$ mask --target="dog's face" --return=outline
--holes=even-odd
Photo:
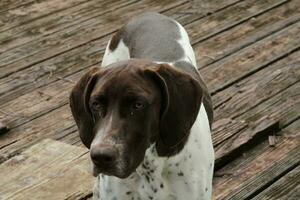
[[[94,121],[94,128],[93,132],[94,138],[91,145],[91,157],[94,164],[94,174],[103,173],[116,176],[122,178],[129,176],[137,167],[143,159],[146,150],[157,135],[159,128],[160,102],[160,91],[156,85],[140,70],[134,69],[129,70],[124,67],[115,67],[111,68],[98,74],[99,78],[96,82],[93,90],[90,96],[89,103],[89,108]]]
[[[188,133],[195,119],[195,114],[199,109],[201,99],[196,83],[192,78],[185,75],[174,72],[158,71],[159,67],[152,63],[145,61],[132,61],[120,62],[101,69],[93,69],[82,77],[72,91],[70,101],[72,112],[79,129],[80,136],[84,144],[90,148],[90,153],[93,164],[93,174],[96,176],[100,173],[111,175],[121,178],[126,178],[137,168],[144,158],[146,150],[151,144],[156,143],[157,153],[162,156],[168,156],[174,154],[182,148],[187,138]],[[193,102],[183,100],[176,105],[172,106],[174,99],[173,90],[180,92],[181,90],[192,91],[191,95],[196,95]],[[182,79],[178,87],[168,86],[174,80],[168,80],[170,75]],[[191,109],[197,110],[192,113]],[[186,116],[186,121],[182,121]],[[186,103],[189,105],[182,105]]]

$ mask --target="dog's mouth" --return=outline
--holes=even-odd
[[[129,167],[123,168],[121,169],[114,166],[110,166],[110,167],[104,169],[103,167],[99,166],[94,163],[93,162],[92,170],[93,176],[96,177],[100,174],[103,174],[109,176],[114,176],[121,179],[124,179],[130,176],[135,170],[128,166]]]

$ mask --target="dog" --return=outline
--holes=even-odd
[[[211,126],[213,118],[213,112],[210,94],[203,80],[198,72],[195,56],[186,31],[178,22],[166,16],[156,13],[149,12],[135,17],[113,35],[106,48],[101,67],[93,68],[83,75],[71,91],[70,100],[70,105],[72,113],[79,130],[80,137],[84,145],[89,148],[93,169],[93,174],[96,178],[93,195],[94,199],[107,200],[204,200],[211,199],[214,162],[214,153],[211,136]]]

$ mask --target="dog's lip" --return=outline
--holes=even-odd
[[[100,174],[103,174],[109,176],[114,176],[118,178],[123,179],[128,178],[131,174],[135,172],[137,170],[132,170],[128,169],[121,173],[118,173],[113,170],[104,170],[100,168],[98,168],[100,167],[94,164],[93,167],[93,176],[96,177]]]
[[[92,173],[94,177],[96,177],[101,173],[103,173],[101,169],[97,166],[94,164],[93,165]]]

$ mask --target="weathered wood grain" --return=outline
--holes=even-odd
[[[300,81],[300,50],[291,54],[266,68],[259,71],[253,75],[246,78],[242,80],[228,88],[220,92],[213,96],[214,107],[215,117],[216,120],[229,117],[234,118],[246,112],[260,103],[273,96],[292,85]]]
[[[188,8],[187,9],[183,9],[179,11],[179,14],[185,14],[178,20],[181,20],[187,18],[190,20],[194,21],[193,22],[197,21],[202,18],[219,12],[229,7],[234,6],[239,3],[243,1],[244,0],[237,0],[225,1],[211,0],[210,3],[210,12],[208,13],[206,13],[206,11],[203,12],[202,8],[195,8],[192,1],[189,1],[190,3]],[[223,4],[223,6],[219,6],[222,4]],[[200,16],[202,17],[199,17]]]
[[[47,139],[36,144],[0,165],[0,173],[1,177],[0,188],[0,199],[7,199],[69,199],[73,197],[77,199],[90,195],[93,185],[93,178],[90,172],[89,165],[89,157],[86,149]]]
[[[31,4],[34,3],[35,0],[2,0],[0,3],[0,15],[11,9],[15,9],[19,7],[23,6],[27,4]]]
[[[221,12],[216,13],[216,14],[208,16],[208,20],[206,19],[201,19],[192,23],[187,25],[186,28],[188,31],[191,38],[193,44],[197,43],[212,36],[221,31],[227,30],[256,16],[266,12],[288,2],[288,0],[283,0],[277,1],[271,0],[261,1],[249,0],[247,1],[243,1],[239,3],[225,9]],[[198,28],[199,24],[202,24],[203,28],[200,29]],[[218,21],[225,21],[225,23],[219,24]],[[233,16],[232,13],[236,13]]]
[[[52,34],[58,34],[58,32],[64,32],[67,37],[69,33],[64,30],[71,27],[77,28],[83,23],[87,21],[91,22],[96,20],[100,18],[104,14],[131,4],[135,2],[134,0],[128,1],[108,1],[110,2],[94,0],[92,1],[85,1],[82,3],[67,9],[62,9],[54,13],[49,14],[43,17],[39,17],[24,24],[22,24],[4,32],[0,32],[1,40],[0,38],[1,46],[0,51],[5,52],[10,51],[14,48],[18,48],[23,45],[27,45],[32,42],[36,42],[42,38]]]
[[[215,147],[216,155],[216,169],[218,169],[226,164],[231,160],[235,158],[248,149],[261,141],[261,139],[267,138],[266,135],[276,133],[280,128],[285,126],[299,118],[300,114],[298,111],[300,110],[300,81],[285,90],[278,94],[272,97],[250,110],[246,113],[235,119],[244,121],[248,123],[247,129],[237,133],[229,139],[225,140],[217,146]]]
[[[215,62],[256,42],[296,22],[300,20],[300,5],[299,1],[288,1],[282,5],[274,8],[259,15],[254,15],[250,18],[244,22],[238,25],[227,30],[228,28],[220,34],[210,37],[203,41],[199,42],[194,45],[194,49],[197,56],[197,60],[198,68],[206,67],[208,65]],[[222,17],[217,14],[210,16],[217,19]],[[209,30],[207,30],[207,34],[209,37]]]
[[[69,9],[73,7],[77,6],[81,4],[85,4],[87,0],[66,0],[62,1],[58,0],[49,0],[35,1],[31,1],[27,0],[27,3],[23,2],[14,9],[10,9],[6,12],[0,14],[0,20],[3,24],[4,25],[0,27],[0,33],[5,31],[9,31],[13,28],[36,20],[37,19],[45,17],[49,15],[57,13],[63,10]],[[97,0],[97,3],[101,5],[102,1]],[[11,8],[14,5],[10,5]]]
[[[227,6],[225,5],[232,3],[230,2],[235,2],[232,0],[228,1],[223,1],[226,3],[218,3],[218,6]],[[6,76],[8,74],[5,71],[4,69],[2,73],[1,72],[2,76]],[[98,52],[99,51],[104,49],[104,46],[98,46],[99,48]],[[8,56],[7,55],[3,55],[3,58],[8,59]],[[17,65],[16,67],[22,68],[24,66],[22,65]],[[15,68],[9,67],[9,70],[13,70]],[[34,35],[39,34],[40,31],[37,30],[36,32],[38,32]],[[29,46],[35,46],[32,44],[26,44]],[[25,51],[24,50],[23,55],[27,54],[25,53],[29,51]],[[55,25],[51,24],[51,27]],[[19,59],[18,55],[17,58]],[[186,19],[185,19],[186,21],[188,20]],[[18,51],[20,51],[19,48]],[[10,59],[9,59],[10,61],[12,60]],[[105,30],[107,29],[106,27]],[[83,34],[82,32],[81,34]],[[45,43],[47,43],[46,41]],[[67,55],[66,57],[68,57]],[[3,60],[2,58],[1,60]],[[47,30],[47,27],[46,28]],[[116,30],[116,27],[115,28]],[[107,39],[106,40],[107,42]]]
[[[21,94],[24,94],[26,90],[25,88],[29,88],[33,89],[40,86],[50,82],[56,80],[56,77],[51,79],[51,74],[62,74],[63,71],[65,76],[66,73],[71,73],[79,70],[85,67],[90,66],[90,63],[99,63],[102,54],[101,50],[103,50],[107,42],[109,37],[105,36],[102,41],[96,41],[91,44],[84,45],[75,49],[68,51],[67,55],[62,55],[58,57],[52,58],[44,62],[39,65],[27,70],[27,69],[21,73],[16,73],[11,76],[7,79],[0,80],[0,87],[3,93],[9,96],[13,92],[13,88],[16,89],[11,97],[12,99]],[[3,99],[2,103],[7,102],[9,99]],[[155,7],[151,10],[157,10]],[[165,7],[162,9],[166,9],[169,7]],[[13,68],[9,68],[9,70],[13,70]],[[76,53],[74,56],[74,51]],[[4,85],[1,83],[5,83]],[[55,63],[52,62],[55,61]]]
[[[270,127],[280,119],[281,124],[287,124],[298,117],[300,113],[296,111],[300,109],[300,97],[299,99],[300,84],[295,84],[282,92],[274,96],[251,110],[247,112],[247,116],[241,116],[237,119],[247,121],[247,129],[244,129],[233,137],[232,136],[228,139],[216,146],[216,166],[223,164],[229,158],[233,158],[237,148],[241,147],[251,141],[257,133],[259,137],[265,135],[264,129]],[[53,138],[57,137],[56,135],[63,131],[67,135],[71,133],[77,135],[73,128],[75,125],[68,106],[66,105],[51,112],[14,129],[9,135],[4,135],[0,141],[0,153],[4,158],[8,158],[15,154],[22,149],[35,142],[37,139],[49,137]],[[228,132],[235,132],[235,130],[229,129]],[[287,120],[284,120],[284,116],[288,116]]]
[[[246,152],[235,161],[229,164],[222,169],[218,171],[219,177],[214,179],[214,195],[215,199],[249,199],[250,197],[266,187],[284,175],[291,169],[300,164],[300,156],[299,151],[300,146],[299,133],[300,129],[299,120],[287,127],[280,132],[280,136],[278,136],[278,142],[275,147],[270,147],[267,141],[258,146],[250,151]],[[223,174],[225,176],[219,176]]]
[[[5,76],[20,69],[20,65],[23,69],[36,63],[38,63],[44,60],[61,54],[72,49],[79,47],[85,44],[103,37],[111,33],[126,22],[131,17],[145,12],[145,10],[150,11],[149,6],[152,11],[160,11],[167,10],[182,3],[182,1],[174,1],[168,0],[163,3],[149,0],[144,0],[116,10],[113,12],[107,12],[98,19],[94,18],[85,21],[75,26],[68,27],[63,31],[44,37],[40,40],[31,42],[30,45],[23,45],[13,49],[10,51],[6,51],[1,55],[0,66],[3,66],[3,72],[0,77]]]
[[[73,118],[71,115],[68,104],[65,106],[57,109],[47,114],[42,116],[35,119],[29,123],[11,130],[8,134],[0,135],[0,156],[2,161],[11,157],[19,153],[26,148],[30,146],[40,140],[46,138],[55,138],[56,134],[60,135],[60,133],[65,131],[65,134],[68,134],[66,130],[70,130],[71,127],[75,126]]]
[[[97,19],[99,20],[101,15],[104,13],[111,12],[123,6],[135,3],[137,1],[108,1],[110,2],[102,1],[97,1],[89,1],[68,7],[68,9],[57,9],[55,13],[50,13],[45,15],[44,12],[40,13],[42,16],[35,17],[34,19],[28,19],[25,24],[18,25],[8,31],[2,35],[2,43],[1,48],[3,52],[13,47],[36,40],[44,36],[62,31],[71,26],[77,25],[87,21],[93,22]],[[190,8],[190,4],[183,1],[183,3],[171,9],[171,13],[167,11],[165,14],[177,18],[180,22],[185,24],[200,18],[204,15],[193,15],[183,14],[179,12],[186,9]],[[228,0],[220,2],[214,0],[210,2],[215,5],[216,9],[221,9],[225,6],[233,5],[241,0]],[[44,7],[41,5],[32,5],[32,7]],[[31,9],[25,8],[26,12],[30,12]],[[47,4],[44,1],[43,4]],[[10,17],[9,20],[13,20]],[[18,19],[15,20],[18,22]]]
[[[215,113],[216,119],[220,119],[230,117],[234,118],[238,116],[237,120],[245,122],[248,128],[244,128],[240,131],[236,131],[234,134],[230,134],[231,139],[224,134],[224,140],[219,143],[215,146],[216,152],[216,168],[222,166],[240,154],[243,150],[248,149],[252,142],[256,143],[261,141],[257,139],[264,137],[267,134],[272,134],[275,130],[267,131],[273,127],[279,130],[279,119],[281,126],[286,124],[300,116],[294,110],[300,109],[297,97],[289,99],[285,98],[286,92],[278,95],[281,91],[295,84],[299,85],[300,81],[300,72],[299,51],[290,55],[276,63],[262,70],[219,93],[213,96],[213,100],[216,105]],[[288,121],[284,120],[285,112],[290,113],[287,118]],[[285,100],[292,101],[297,100],[290,106]],[[259,109],[251,110],[252,109],[261,102],[265,102],[258,106]],[[295,90],[294,95],[299,97],[299,93]],[[273,103],[279,99],[281,99],[281,102],[276,102],[276,107]],[[285,107],[285,111],[279,111]],[[265,107],[272,107],[272,109],[268,109]],[[279,107],[280,109],[275,109]]]
[[[1,105],[7,102],[33,90],[42,86],[50,83],[56,81],[58,76],[63,77],[88,67],[95,64],[99,63],[103,53],[98,47],[105,46],[109,38],[110,37],[106,37],[106,40],[95,41],[92,45],[85,45],[81,47],[74,49],[63,55],[57,57],[51,58],[39,64],[34,66],[15,73],[6,78],[0,79],[0,91],[1,95],[0,102]]]
[[[296,52],[265,69],[259,72],[254,76],[248,78],[237,84],[239,87],[233,86],[221,92],[213,97],[216,107],[216,118],[218,119],[225,118],[229,116],[240,115],[245,107],[249,109],[255,105],[254,102],[259,103],[280,91],[280,87],[282,90],[292,84],[299,79],[299,71],[294,71],[298,68],[289,64],[292,59],[293,64],[298,64],[294,61],[298,60],[299,52]],[[18,126],[23,123],[31,120],[39,116],[67,103],[69,90],[73,87],[74,83],[62,80],[59,81],[30,93],[26,94],[21,97],[10,102],[1,107],[0,108],[7,113],[6,115],[2,113],[2,118],[5,118],[12,128],[13,127]],[[76,80],[81,76],[81,71],[69,77],[68,80]],[[221,131],[216,131],[216,137],[222,137],[220,138],[228,137]],[[256,95],[255,101],[249,98],[256,94],[260,94],[263,92],[267,93],[264,95]],[[276,86],[275,88],[271,87],[272,85]],[[224,127],[218,129],[222,130]],[[248,88],[254,88],[254,90]]]
[[[299,131],[300,106],[299,37],[300,2],[296,0],[241,1],[237,0],[220,1],[214,0],[214,4],[221,4],[216,7],[216,12],[206,17],[198,13],[190,14],[186,12],[190,4],[186,1],[167,1],[160,7],[161,2],[146,0],[138,2],[120,1],[120,8],[116,1],[109,1],[110,8],[102,8],[90,7],[96,4],[97,0],[86,1],[74,0],[75,4],[68,0],[44,13],[40,10],[30,16],[25,16],[19,20],[25,7],[30,13],[34,7],[30,0],[26,0],[22,9],[12,7],[8,8],[10,12],[0,12],[0,30],[7,27],[11,32],[5,35],[0,33],[0,38],[13,39],[5,42],[0,48],[4,49],[0,55],[0,62],[8,64],[0,68],[0,76],[5,77],[0,80],[0,119],[12,126],[11,132],[0,135],[0,163],[5,164],[8,159],[19,154],[24,150],[44,138],[51,138],[82,147],[67,101],[68,94],[75,81],[91,66],[99,63],[105,46],[111,33],[130,17],[149,8],[160,11],[179,20],[188,30],[191,35],[201,72],[214,93],[213,97],[216,113],[216,121],[213,127],[213,141],[216,151],[216,165],[218,169],[214,183],[216,199],[250,199],[262,191],[266,196],[273,187],[277,192],[274,198],[297,199],[297,193],[300,189],[292,181],[287,174],[289,170],[295,170],[299,164]],[[66,199],[78,199],[90,196],[90,192],[80,192],[75,190],[62,197]],[[119,23],[115,23],[121,15],[115,17],[107,13],[115,9],[117,14],[129,11]],[[266,139],[269,133],[276,138],[276,142],[272,148]],[[11,24],[1,25],[1,18],[10,15]],[[37,4],[46,5],[49,0],[41,0]],[[23,3],[18,0],[14,2],[16,7]],[[108,30],[96,33],[107,26]],[[4,4],[12,1],[7,0],[0,2]],[[135,12],[135,7],[143,9]],[[282,132],[277,132],[279,128],[283,128]],[[27,191],[35,192],[34,188]],[[104,4],[99,0],[99,5]],[[31,34],[25,33],[32,30]]]
[[[292,52],[297,50],[300,46],[300,38],[297,36],[300,32],[300,22],[298,22],[252,45],[213,64],[203,69],[200,69],[200,73],[203,74],[204,79],[208,85],[209,90],[214,94],[226,88],[245,77],[246,77],[276,61],[284,57]]]
[[[19,107],[17,105],[16,108],[19,108],[22,110],[20,107],[20,105],[26,105],[26,101],[27,103],[29,102],[29,105],[30,105],[31,101],[28,101],[29,100],[25,98],[24,97],[23,101],[18,101],[20,102],[24,102],[20,104],[19,103]],[[33,114],[34,117],[38,117],[40,114],[40,113],[35,111],[35,112],[39,114],[34,115],[34,109],[33,110],[27,109],[23,110],[26,112],[30,111],[28,112],[32,114]],[[50,92],[46,92],[46,90],[44,90],[45,96],[44,98],[47,99],[49,98],[49,95],[46,94],[51,94],[51,90]],[[58,98],[58,102],[62,103],[62,104],[67,101],[66,99],[61,101],[60,102],[60,98]],[[33,94],[32,99],[36,99],[36,96],[41,94],[38,93],[37,94]],[[28,117],[30,118],[28,119],[23,120],[23,122],[25,121],[29,121],[33,118]],[[46,104],[40,104],[41,107],[42,107],[41,105],[51,105],[48,103],[42,102]],[[58,94],[62,91],[58,90],[56,93],[56,95],[60,95]],[[55,108],[51,107],[51,106],[47,108],[51,110]],[[54,100],[49,102],[51,103],[55,102],[55,99],[56,98],[53,98]],[[232,152],[233,149],[232,149],[228,151],[229,156],[231,151]],[[62,93],[60,93],[66,96],[67,96],[63,91]],[[49,111],[49,110],[44,111],[44,113],[50,112]],[[6,144],[10,144],[12,142],[8,142],[7,140]],[[243,65],[245,66],[240,66],[243,67],[247,67],[247,65]],[[57,87],[58,89],[59,85],[58,85],[54,87],[54,88]],[[71,87],[71,85],[67,86],[66,87]],[[65,89],[64,91],[66,91],[67,88],[63,88]],[[285,34],[285,32],[282,32],[282,34]],[[10,106],[10,108],[13,108],[13,106]],[[258,133],[262,132],[260,131],[256,132]],[[253,63],[250,63],[250,67],[252,64]],[[30,107],[30,106],[26,106],[27,108]],[[12,111],[11,113],[16,113]],[[39,106],[35,107],[35,108],[39,108],[37,107]],[[227,135],[231,135],[233,134],[229,134]],[[276,37],[280,38],[279,36]],[[36,101],[32,101],[35,102],[36,104]],[[252,51],[252,49],[249,50]],[[60,103],[59,106],[61,105]],[[36,110],[39,111],[41,110]],[[223,155],[225,154],[220,154]],[[53,87],[52,90],[53,91]],[[27,97],[26,95],[25,97]],[[65,108],[67,108],[66,106]],[[21,143],[23,143],[22,141]],[[237,147],[236,145],[235,147]],[[54,96],[55,97],[55,94]]]
[[[269,200],[275,199],[288,200],[295,200],[300,199],[300,166],[298,165],[297,167],[288,173],[266,189],[253,198],[253,200],[262,200],[260,199]]]
[[[201,71],[214,93],[213,99],[216,111],[216,121],[213,127],[213,142],[216,149],[216,162],[217,168],[231,162],[217,171],[214,186],[217,199],[243,199],[252,198],[262,191],[271,190],[273,182],[279,198],[296,198],[298,189],[285,174],[299,165],[299,140],[295,130],[299,130],[300,107],[299,68],[299,41],[299,2],[295,0],[271,0],[258,2],[252,0],[240,1],[236,0],[222,1],[216,12],[206,17],[202,15],[185,13],[190,3],[174,3],[172,7],[169,2],[165,2],[166,7],[155,7],[156,3],[145,0],[138,4],[143,12],[148,6],[175,18],[185,25],[191,35],[200,68],[204,67]],[[104,27],[121,16],[105,14],[109,10],[117,9],[119,14],[128,10],[131,14],[125,15],[124,20],[138,12],[133,9],[136,3],[126,6],[120,3],[120,9],[115,1],[109,2],[111,6],[98,13],[102,8],[88,7],[95,4],[96,0],[70,5],[70,1],[59,9],[50,9],[48,14],[40,12],[30,16],[24,16],[25,24],[19,25],[19,16],[11,18],[11,24],[5,24],[13,34],[0,35],[4,38],[14,38],[0,47],[9,51],[2,52],[0,62],[10,63],[11,69],[3,65],[0,71],[5,68],[16,73],[4,75],[0,82],[0,120],[4,119],[13,128],[8,134],[0,135],[0,163],[4,164],[10,161],[4,161],[20,153],[43,138],[51,138],[81,146],[76,127],[67,104],[68,93],[76,80],[91,66],[100,62],[103,51],[109,37],[123,22],[108,25],[108,30],[97,34],[93,25]],[[62,197],[66,199],[76,199],[85,198],[91,194],[75,190]],[[270,147],[266,139],[267,133],[277,138],[275,147]],[[70,19],[65,17],[69,12],[74,14]],[[32,6],[29,2],[26,8],[31,12]],[[42,46],[41,41],[54,43]],[[25,35],[32,27],[32,35]],[[84,35],[80,36],[75,30],[82,31]],[[55,38],[63,42],[55,44]],[[0,19],[6,14],[0,12]],[[75,41],[74,46],[66,46]],[[279,128],[284,128],[282,132],[277,132]],[[10,8],[17,11],[14,15],[18,15],[18,9]],[[298,128],[291,129],[296,123]],[[90,39],[81,39],[87,35]],[[284,191],[290,191],[284,197]],[[39,32],[40,27],[46,28]],[[97,20],[104,16],[101,22]],[[50,55],[45,54],[49,49]],[[43,0],[44,4],[49,1]],[[146,2],[147,6],[141,4]]]
[[[238,191],[232,192],[224,198],[223,196],[222,199],[248,199],[252,198],[252,195],[255,195],[260,189],[269,184],[277,178],[280,177],[292,169],[300,163],[300,157],[299,150],[300,152],[299,142],[297,147],[295,149],[291,149],[290,152],[286,153],[285,157],[282,159],[278,160],[275,164],[264,171],[257,176],[256,176],[245,181],[243,185],[240,185]]]
[[[70,92],[74,85],[76,80],[78,80],[82,75],[82,73],[88,71],[87,69],[69,76],[64,79],[58,80],[45,86],[23,95],[1,106],[0,107],[0,117],[12,128],[14,128],[39,117],[48,113],[64,105],[68,104],[68,99]],[[70,112],[67,109],[66,112]]]
[[[266,118],[266,126],[268,121],[272,122],[272,120],[279,120],[281,129],[300,117],[300,111],[299,113],[300,105],[300,83],[299,81],[285,90],[260,104],[248,111],[244,114],[236,118],[238,120],[245,120],[250,122],[255,121],[262,118]]]
[[[6,102],[17,97],[18,95],[23,94],[26,89],[32,89],[38,86],[38,87],[48,82],[49,82],[48,76],[42,76],[46,73],[49,74],[51,70],[55,74],[59,74],[59,76],[64,76],[65,73],[71,73],[72,71],[77,69],[76,66],[80,66],[85,67],[87,59],[91,63],[96,63],[101,58],[100,49],[104,48],[105,44],[108,39],[106,38],[105,42],[100,43],[91,44],[90,48],[94,47],[93,48],[96,52],[91,53],[89,46],[85,47],[81,47],[78,49],[86,49],[77,53],[80,55],[76,55],[76,53],[77,49],[73,50],[62,58],[61,56],[57,58],[53,58],[49,60],[22,72],[23,73],[15,73],[14,76],[1,80],[0,81],[1,88],[3,88],[2,92],[0,91],[2,95],[0,102]],[[26,78],[28,77],[34,77],[34,80]],[[233,14],[227,12],[226,12],[228,16]],[[41,74],[37,74],[38,70]],[[223,22],[218,21],[219,24]],[[67,59],[73,59],[71,61]],[[69,67],[71,62],[71,68]],[[73,58],[78,58],[77,60]],[[62,61],[63,58],[63,63],[61,63]]]
[[[15,94],[19,93],[21,91],[27,91],[20,88],[21,85],[26,87],[26,83],[30,83],[32,84],[26,88],[34,88],[38,87],[46,82],[49,83],[49,79],[51,74],[57,72],[63,71],[68,73],[69,71],[64,71],[67,67],[72,67],[71,69],[73,72],[80,69],[76,68],[76,66],[81,66],[85,67],[91,65],[88,63],[92,62],[95,63],[99,62],[102,54],[100,50],[104,48],[109,38],[104,36],[103,41],[93,43],[93,45],[85,45],[84,47],[80,47],[71,51],[69,55],[61,56],[58,59],[54,58],[49,60],[52,61],[54,60],[59,63],[54,64],[50,62],[45,63],[30,70],[27,70],[20,74],[19,75],[15,74],[8,80],[7,84],[10,85],[8,89],[5,85],[1,85],[2,91],[5,91],[5,94],[9,94],[12,90],[12,88],[18,88]],[[77,52],[77,56],[74,56],[73,52]],[[40,78],[45,78],[44,82],[41,81]],[[1,83],[7,81],[1,79]],[[55,78],[52,78],[52,82],[56,80]],[[3,102],[7,102],[7,99],[3,101]],[[72,61],[67,59],[72,59]],[[84,62],[84,65],[81,63]]]
[[[224,141],[229,138],[238,133],[243,131],[244,130],[248,127],[248,124],[244,121],[232,120],[234,119],[228,118],[223,118],[213,123],[212,130],[213,145],[216,147],[217,146]]]
[[[229,138],[224,140],[214,147],[215,151],[215,170],[219,169],[230,162],[232,160],[239,156],[248,149],[249,149],[259,142],[267,136],[275,133],[279,131],[279,121],[275,119],[268,119],[262,118],[249,124],[244,130],[238,131],[233,135]]]

